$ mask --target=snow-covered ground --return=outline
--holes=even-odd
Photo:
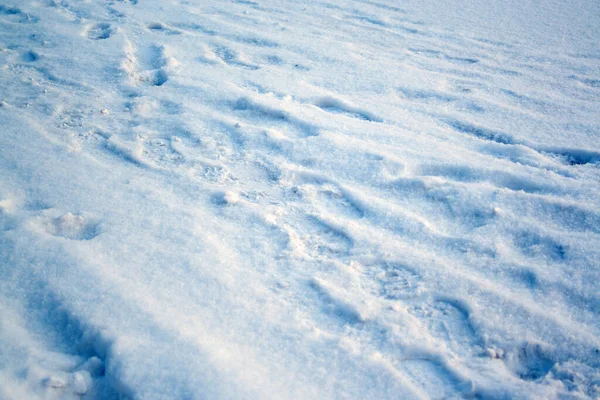
[[[592,0],[395,1],[391,0],[129,0],[1,0],[0,11],[0,399],[417,399],[421,398],[542,399],[600,398],[600,2]]]

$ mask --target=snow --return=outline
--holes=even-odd
[[[592,1],[434,1],[347,0],[308,2],[289,0],[169,0],[77,1],[65,0],[4,1],[0,6],[0,399],[370,399],[457,398],[512,399],[596,398],[600,397],[600,65],[600,3]]]

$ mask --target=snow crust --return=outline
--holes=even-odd
[[[542,1],[240,0],[89,0],[4,0],[0,6],[0,399],[572,399],[600,398],[600,5],[594,1]]]

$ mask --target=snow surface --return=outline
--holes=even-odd
[[[600,398],[600,2],[589,0],[396,1],[388,0],[128,0],[2,0],[0,7],[0,399],[382,399],[455,398],[509,399]]]

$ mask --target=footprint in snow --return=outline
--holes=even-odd
[[[364,212],[361,207],[348,196],[344,191],[334,187],[323,187],[322,190],[317,190],[317,195],[321,202],[323,204],[328,208],[354,218],[361,218],[364,216]]]
[[[269,55],[265,57],[265,61],[270,64],[273,65],[281,65],[285,64],[285,61],[283,59],[276,55]]]
[[[361,107],[355,106],[344,100],[331,96],[326,96],[315,99],[313,102],[314,105],[329,113],[345,115],[345,116],[371,122],[383,122],[383,119],[371,112]]]
[[[110,23],[97,23],[87,28],[86,33],[88,38],[92,40],[102,40],[110,38],[114,34],[115,30]]]
[[[378,276],[380,283],[380,295],[390,300],[397,300],[417,296],[423,291],[423,283],[421,275],[409,267],[398,264],[387,264],[382,272]]]
[[[409,312],[425,322],[431,336],[446,343],[451,350],[459,354],[472,351],[474,347],[479,350],[480,341],[474,328],[470,320],[470,313],[467,306],[464,305],[459,301],[439,299],[427,304],[423,304],[410,307]]]
[[[286,136],[290,138],[307,138],[319,135],[319,128],[303,120],[292,115],[287,111],[281,108],[263,104],[246,97],[243,97],[232,103],[232,110],[241,117],[253,123],[259,123],[280,130]]]
[[[341,214],[351,218],[362,218],[364,215],[364,211],[359,203],[353,199],[351,195],[344,188],[337,184],[318,177],[314,178],[310,176],[298,179],[304,183],[294,187],[293,192],[297,195],[307,200],[315,205],[317,209],[336,214]]]
[[[514,237],[514,243],[523,255],[533,258],[541,258],[557,262],[563,262],[568,256],[568,247],[552,237],[541,234],[531,230],[524,230],[517,232]]]
[[[238,52],[224,46],[216,46],[213,50],[214,54],[224,63],[231,66],[244,68],[250,70],[257,70],[261,68],[246,60],[244,54]]]
[[[238,203],[240,199],[238,194],[232,191],[219,191],[214,193],[211,199],[214,204],[222,207]]]
[[[347,325],[353,325],[363,323],[366,321],[366,315],[360,308],[348,301],[340,294],[344,291],[318,278],[313,278],[309,283],[309,285],[317,294],[323,310],[327,314],[337,317],[342,324]]]
[[[26,62],[28,63],[36,61],[39,59],[39,55],[34,51],[30,50],[25,52],[20,55],[20,59],[22,62]]]
[[[147,24],[147,28],[151,31],[153,32],[162,33],[168,35],[177,35],[181,34],[181,31],[177,30],[166,25],[160,22],[155,22]]]
[[[310,215],[305,220],[303,224],[304,233],[300,235],[301,240],[304,244],[305,249],[313,256],[343,256],[348,254],[354,245],[353,240],[340,228],[316,216]]]
[[[152,86],[161,86],[167,82],[168,80],[168,76],[167,72],[161,69],[148,74],[146,81]]]
[[[27,13],[24,13],[21,9],[14,7],[7,6],[0,4],[0,16],[4,17],[10,21],[20,23],[38,23],[38,18]]]
[[[142,143],[142,153],[143,159],[156,168],[163,169],[170,169],[179,166],[185,162],[185,158],[172,147],[173,138],[163,137],[153,137],[151,136],[144,139]]]
[[[431,399],[448,399],[469,398],[473,398],[473,383],[468,380],[462,379],[438,360],[432,360],[424,358],[422,359],[412,359],[403,362],[402,368],[411,380],[425,391]]]
[[[137,84],[142,83],[146,83],[152,86],[163,86],[169,79],[169,73],[167,69],[177,67],[178,63],[176,59],[168,54],[168,49],[164,46],[160,45],[156,45],[140,48],[135,48],[130,43],[125,60],[122,65],[125,71],[132,79]]]
[[[524,380],[533,381],[538,380],[546,376],[555,365],[550,348],[544,344],[527,341],[506,354],[504,361],[508,368],[520,378]]]

